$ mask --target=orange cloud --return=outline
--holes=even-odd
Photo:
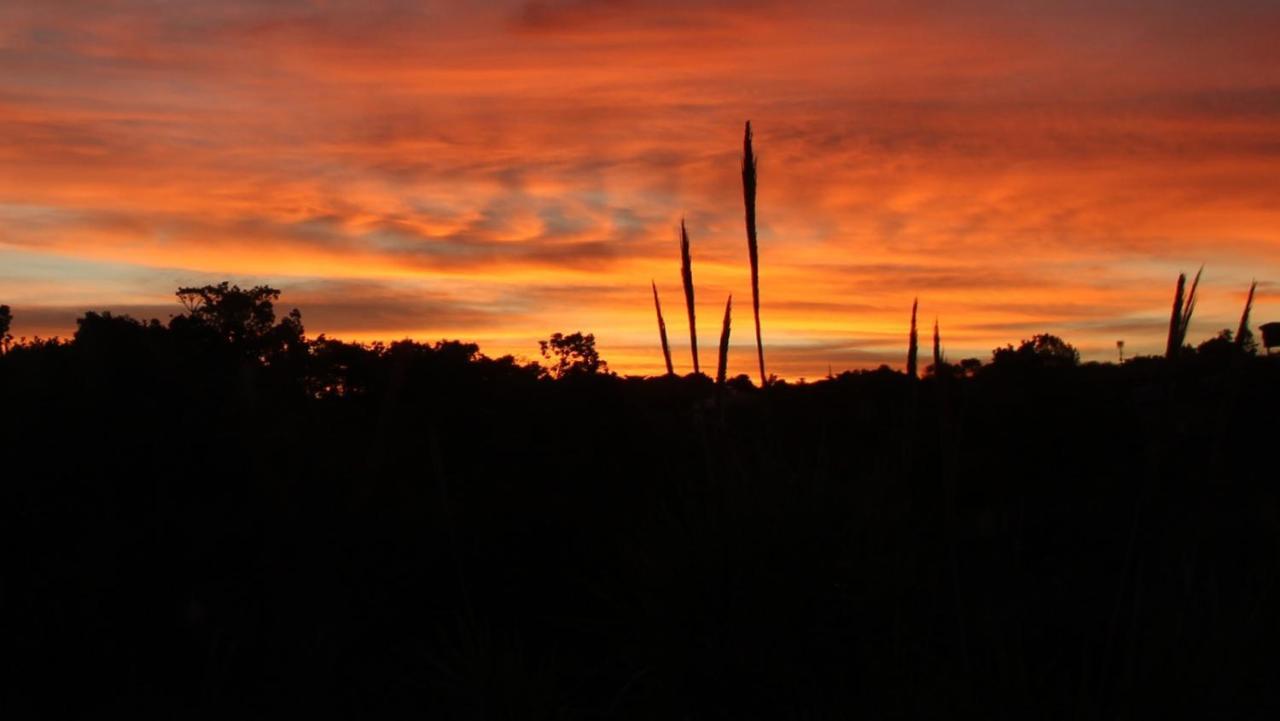
[[[70,333],[76,307],[164,308],[177,284],[223,279],[276,284],[312,331],[358,339],[450,336],[479,341],[486,352],[534,355],[537,340],[557,330],[593,330],[607,359],[622,372],[656,372],[660,364],[647,284],[654,278],[668,304],[680,305],[675,225],[686,216],[693,239],[701,334],[711,339],[726,295],[749,299],[738,169],[742,120],[754,119],[761,170],[762,317],[768,360],[781,375],[816,377],[833,368],[902,363],[911,298],[920,296],[922,318],[938,315],[950,356],[987,355],[991,348],[1045,330],[1065,335],[1092,358],[1109,359],[1121,337],[1129,353],[1156,352],[1175,273],[1208,264],[1194,336],[1232,325],[1250,278],[1262,280],[1255,318],[1278,312],[1267,293],[1280,271],[1277,158],[1280,154],[1280,8],[1259,0],[1229,0],[1212,8],[1186,0],[1124,0],[1112,3],[805,3],[645,0],[544,0],[483,4],[227,2],[160,7],[136,0],[5,5],[0,14],[0,300],[15,306],[19,333]],[[753,371],[747,317],[739,315],[731,373]]]

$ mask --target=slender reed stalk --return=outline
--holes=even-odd
[[[1256,289],[1256,280],[1254,280],[1250,287],[1235,339],[1236,345],[1241,348],[1246,347],[1252,338],[1252,333],[1249,327],[1249,319]]]
[[[689,239],[683,217],[680,225],[681,245],[682,279],[687,308],[694,374],[700,373],[697,341],[694,292]]]
[[[1166,352],[1168,358],[1176,357],[1181,351],[1189,329],[1189,325],[1196,305],[1198,284],[1203,271],[1203,265],[1196,273],[1189,292],[1184,293],[1186,279],[1185,274],[1180,274],[1176,288]]]
[[[913,301],[910,328],[908,353],[907,362],[907,375],[913,378],[918,378],[917,365],[918,345],[917,318],[918,298]]]
[[[757,160],[752,147],[752,132],[750,122],[747,121],[744,134],[744,148],[742,162],[742,173],[747,237],[751,276],[754,321],[760,374],[762,387],[767,384],[763,351],[760,320],[759,281],[759,266],[756,219]]]
[[[1185,274],[1180,273],[1178,277],[1168,333],[1166,351],[1166,357],[1170,359],[1175,358],[1178,354],[1182,345],[1180,334],[1186,279]]]
[[[722,385],[725,383],[726,377],[730,335],[731,319],[732,295],[730,294],[728,298],[722,323],[722,328],[719,346],[719,354],[716,380],[717,384]]]
[[[942,351],[940,341],[940,331],[938,318],[935,317],[935,322],[933,330],[933,351],[934,375],[938,375],[942,373],[942,368],[943,362]]]
[[[1198,284],[1200,280],[1203,270],[1203,266],[1200,267],[1192,283],[1190,291],[1187,295],[1181,320],[1180,337],[1180,342],[1185,342],[1188,333],[1190,321],[1196,305]]]
[[[656,283],[651,280],[654,301],[663,354],[665,362],[667,375],[669,376],[674,374],[672,360],[664,318],[662,312],[656,287]]]

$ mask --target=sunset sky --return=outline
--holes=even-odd
[[[703,354],[713,353],[725,299],[732,292],[737,312],[730,373],[755,371],[739,162],[743,121],[752,120],[759,159],[762,325],[769,370],[790,378],[904,361],[911,298],[919,296],[922,327],[939,316],[948,357],[989,357],[992,348],[1042,331],[1062,335],[1089,359],[1114,360],[1119,338],[1130,355],[1161,352],[1176,274],[1206,265],[1192,342],[1236,324],[1250,280],[1259,280],[1254,323],[1280,319],[1280,6],[1275,0],[1138,0],[891,2],[581,0],[430,2],[351,0],[9,0],[0,4],[0,301],[15,309],[14,335],[69,335],[83,310],[102,309],[164,319],[179,311],[174,288],[223,280],[282,288],[284,309],[300,307],[308,332],[355,340],[456,338],[478,342],[485,353],[537,357],[537,340],[557,331],[595,332],[601,353],[619,373],[654,373],[661,364],[649,282],[658,281],[679,371],[689,371],[677,229],[683,215],[691,235]]]

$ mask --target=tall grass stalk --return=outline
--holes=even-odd
[[[1180,337],[1180,344],[1185,341],[1188,333],[1190,321],[1196,305],[1198,284],[1200,280],[1203,270],[1203,266],[1200,267],[1192,283],[1190,290],[1187,295],[1181,320]]]
[[[1248,293],[1235,339],[1237,347],[1244,348],[1252,338],[1252,333],[1249,327],[1249,321],[1256,288],[1256,279],[1252,283]]]
[[[1186,275],[1180,272],[1176,285],[1167,339],[1166,356],[1170,360],[1178,355],[1182,345],[1180,334],[1186,279]]]
[[[754,322],[761,382],[762,387],[767,384],[761,332],[759,290],[759,266],[756,219],[757,160],[753,151],[751,123],[747,121],[745,126],[742,171],[746,226],[751,278]]]
[[[913,304],[911,316],[908,353],[907,362],[907,375],[913,378],[918,378],[917,362],[918,348],[917,316],[918,302],[918,298],[913,300]]]
[[[716,383],[724,385],[724,374],[728,369],[728,327],[730,327],[730,316],[733,311],[733,292],[728,297],[728,301],[724,302],[724,319],[721,324],[721,355],[716,365]]]
[[[694,373],[700,373],[700,367],[698,353],[696,326],[695,302],[689,239],[683,217],[680,225],[681,244],[680,242],[682,267],[681,269],[683,285],[687,308],[693,366]]]
[[[674,375],[673,366],[666,327],[656,287],[656,282],[651,281],[652,290],[661,342],[662,350],[665,361],[667,376]]]
[[[933,352],[934,374],[937,375],[942,372],[943,359],[940,341],[940,329],[938,320],[935,316],[935,321],[933,329]]]
[[[1203,265],[1196,274],[1189,291],[1184,294],[1186,279],[1185,274],[1179,274],[1171,316],[1169,334],[1166,351],[1166,358],[1174,358],[1180,353],[1186,338],[1189,329],[1189,325],[1196,305],[1198,285],[1203,271]]]
[[[719,353],[716,380],[717,384],[723,385],[726,379],[727,365],[731,325],[732,294],[730,294],[727,301],[722,323],[722,328],[719,345]]]

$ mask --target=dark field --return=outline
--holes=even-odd
[[[536,368],[480,356],[474,346],[399,344],[372,350],[330,341],[307,341],[287,322],[227,330],[180,316],[167,326],[89,315],[73,343],[21,344],[0,357],[3,562],[0,706],[12,718],[97,716],[112,710],[165,718],[406,717],[458,719],[1273,718],[1280,712],[1280,498],[1274,414],[1280,406],[1280,361],[1221,348],[1112,365],[1058,363],[1032,356],[914,379],[891,370],[844,374],[822,382],[755,389],[741,378],[719,387],[705,377],[633,379],[581,372],[553,381]]]

